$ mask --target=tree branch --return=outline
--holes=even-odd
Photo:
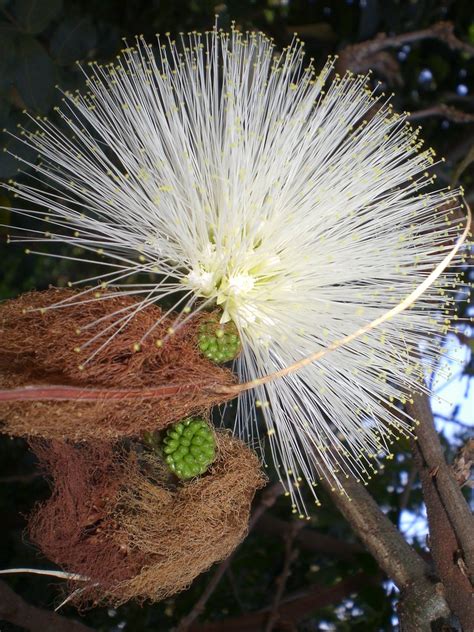
[[[429,579],[431,572],[430,566],[412,549],[390,520],[385,516],[364,486],[356,481],[352,476],[343,482],[347,495],[335,490],[329,480],[322,480],[322,484],[331,496],[334,503],[349,523],[356,534],[376,560],[381,569],[394,581],[401,593],[400,608],[404,632],[431,632],[430,622],[449,616],[450,610],[443,596],[433,582]]]
[[[345,47],[339,55],[337,66],[338,71],[342,73],[348,70],[355,72],[365,72],[374,65],[373,60],[377,63],[377,56],[382,51],[388,48],[397,48],[405,44],[409,44],[429,39],[436,39],[445,43],[449,48],[474,56],[474,46],[457,38],[454,32],[454,25],[447,21],[440,21],[427,28],[391,36],[380,34],[373,39]]]
[[[286,586],[289,577],[291,573],[291,567],[298,555],[298,550],[293,548],[294,543],[297,533],[303,527],[302,523],[294,521],[291,525],[290,530],[286,533],[285,540],[285,552],[283,568],[280,575],[276,578],[276,590],[271,609],[265,628],[265,632],[272,632],[279,618],[279,611],[280,605]]]
[[[418,442],[412,441],[415,461],[418,467],[427,511],[429,530],[429,546],[436,570],[443,584],[443,590],[447,601],[465,631],[472,630],[471,625],[474,621],[474,601],[472,593],[472,587],[462,564],[462,559],[459,555],[459,546],[447,513],[436,488],[435,477],[424,459]]]
[[[54,612],[41,609],[28,603],[14,592],[6,582],[0,580],[0,618],[13,624],[21,627],[31,632],[94,632],[93,629],[79,622],[64,617]]]
[[[426,577],[430,571],[429,567],[417,553],[413,550],[393,524],[384,514],[364,486],[356,481],[352,476],[343,482],[346,495],[334,489],[331,482],[325,479],[321,481],[321,485],[326,488],[334,503],[349,523],[354,531],[377,561],[382,569],[396,584],[400,590],[410,586],[420,578]]]
[[[474,521],[451,468],[446,462],[440,442],[435,429],[429,401],[427,395],[417,395],[408,411],[420,421],[417,430],[417,441],[412,441],[415,462],[419,471],[427,512],[430,536],[429,546],[436,570],[443,584],[446,600],[466,631],[474,629],[474,604],[472,582],[474,571],[471,560],[474,544]]]
[[[474,518],[454,476],[451,468],[446,462],[441,444],[435,428],[431,408],[427,395],[417,394],[413,399],[413,404],[407,404],[407,411],[413,418],[418,420],[419,424],[416,429],[416,433],[419,451],[423,460],[430,472],[441,502],[445,510],[454,531],[466,565],[468,567],[471,583],[474,583]]]
[[[416,42],[428,39],[436,39],[443,42],[452,50],[460,51],[466,53],[471,56],[474,56],[474,46],[459,39],[454,33],[454,24],[449,21],[440,21],[426,28],[392,36],[384,34],[380,34],[373,40],[369,50],[375,52],[382,49],[391,48],[397,48],[402,45]]]
[[[465,112],[454,107],[443,104],[437,104],[439,105],[434,105],[425,109],[415,111],[408,114],[407,119],[413,122],[419,120],[430,117],[442,117],[456,123],[470,123],[474,122],[474,113]]]

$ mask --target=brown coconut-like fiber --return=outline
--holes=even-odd
[[[89,573],[92,567],[96,578],[103,583],[119,581],[138,571],[144,561],[137,556],[131,557],[126,554],[127,541],[111,543],[108,533],[116,527],[111,516],[124,475],[124,462],[118,458],[111,444],[103,443],[74,445],[57,441],[47,442],[35,440],[30,443],[38,459],[40,467],[52,482],[52,493],[47,502],[36,507],[29,520],[28,527],[32,541],[37,544],[45,556],[65,568],[73,568],[78,574]]]
[[[240,441],[223,432],[216,432],[217,459],[205,475],[185,483],[172,484],[160,458],[154,452],[140,458],[134,453],[117,452],[109,445],[90,446],[55,443],[34,446],[43,467],[53,479],[53,492],[50,499],[36,509],[29,522],[30,536],[46,556],[67,571],[89,578],[87,582],[74,580],[69,582],[73,603],[82,608],[99,604],[119,605],[132,599],[140,601],[160,601],[188,587],[195,577],[230,554],[246,534],[251,502],[256,490],[266,483],[257,456]]]
[[[230,397],[219,395],[205,385],[227,386],[236,382],[231,372],[212,363],[201,355],[197,346],[197,330],[203,318],[209,318],[209,314],[198,314],[169,336],[169,329],[174,321],[172,315],[163,319],[155,326],[163,315],[159,307],[152,305],[138,311],[126,326],[88,363],[84,362],[107,338],[103,336],[78,352],[92,337],[114,321],[110,318],[88,328],[91,323],[125,307],[136,304],[133,298],[104,291],[105,300],[90,301],[90,296],[66,289],[52,289],[42,292],[30,292],[0,305],[0,389],[8,389],[36,385],[65,385],[73,387],[115,389],[143,389],[171,385],[178,387],[178,392],[157,398],[146,396],[125,401],[102,398],[87,402],[72,398],[66,401],[9,401],[0,403],[0,418],[3,422],[2,431],[19,436],[35,436],[63,440],[111,439],[123,436],[134,436],[160,428],[192,414],[206,410]],[[43,309],[69,298],[78,304],[59,308]],[[137,352],[136,345],[147,331],[154,326],[153,333],[145,339]],[[156,341],[165,339],[162,347],[157,347]]]

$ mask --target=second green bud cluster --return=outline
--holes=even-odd
[[[216,455],[216,448],[214,435],[208,423],[203,418],[189,418],[172,426],[166,433],[163,450],[165,454],[165,461],[172,472],[182,479],[189,479],[204,473],[215,459]]]
[[[214,320],[210,320],[202,323],[199,329],[198,340],[198,345],[200,350],[207,358],[216,363],[224,363],[232,360],[239,354],[241,345],[238,331],[234,323],[230,322],[223,325]]]

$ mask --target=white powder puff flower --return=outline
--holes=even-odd
[[[353,332],[393,308],[423,282],[447,253],[460,227],[451,214],[456,206],[454,191],[425,192],[434,182],[426,171],[433,163],[433,150],[424,150],[418,136],[359,75],[333,76],[332,60],[317,75],[298,38],[280,54],[264,34],[214,31],[184,36],[177,42],[159,39],[156,47],[139,40],[111,65],[92,65],[87,95],[65,93],[62,128],[44,119],[36,120],[36,132],[23,131],[22,139],[39,153],[40,160],[28,182],[8,186],[33,208],[26,215],[51,222],[47,237],[38,231],[36,240],[63,242],[100,255],[100,264],[109,266],[101,277],[83,280],[93,301],[96,287],[115,286],[140,298],[139,308],[175,295],[175,306],[187,319],[197,310],[216,305],[222,307],[222,322],[234,321],[244,346],[235,368],[243,382],[280,370]],[[304,511],[300,484],[305,478],[313,488],[321,475],[330,476],[339,487],[349,472],[364,480],[375,470],[374,459],[387,454],[395,437],[408,431],[411,420],[395,407],[423,378],[422,358],[429,364],[439,352],[437,337],[445,325],[440,311],[447,296],[432,284],[414,306],[318,361],[240,395],[236,429],[252,440],[258,407],[263,413],[276,466],[293,499],[295,511]],[[137,308],[116,313],[116,322],[125,328]],[[103,345],[118,329],[104,322]],[[138,284],[137,273],[160,275]]]

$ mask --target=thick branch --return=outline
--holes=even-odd
[[[431,475],[441,502],[445,510],[454,531],[472,583],[474,583],[474,518],[454,476],[452,470],[446,462],[441,444],[433,422],[433,417],[429,401],[427,396],[419,394],[414,397],[413,404],[407,404],[407,410],[411,416],[420,422],[416,429],[419,451]]]
[[[474,625],[474,602],[471,585],[463,565],[463,561],[459,554],[458,542],[447,513],[439,495],[436,484],[435,476],[427,464],[417,441],[412,441],[415,460],[419,471],[427,512],[429,528],[429,546],[436,570],[443,584],[443,590],[447,601],[465,631],[472,630],[471,624]]]
[[[430,622],[449,616],[449,608],[444,598],[429,578],[431,568],[409,545],[393,524],[383,513],[362,484],[350,477],[344,483],[347,496],[334,490],[331,483],[326,479],[321,482],[330,494],[334,503],[349,523],[356,534],[376,560],[381,569],[392,579],[401,591],[401,603],[405,610],[404,631],[431,631]]]
[[[420,579],[426,577],[430,570],[425,561],[413,550],[393,524],[384,514],[363,485],[351,477],[344,481],[344,488],[347,494],[341,494],[337,489],[335,492],[331,482],[326,479],[320,482],[330,494],[334,503],[349,523],[354,531],[377,561],[384,572],[393,580],[400,590],[407,588]]]
[[[0,581],[0,618],[13,624],[21,627],[31,632],[94,632],[91,628],[79,622],[64,617],[54,612],[41,609],[28,603],[15,593],[4,581]]]

